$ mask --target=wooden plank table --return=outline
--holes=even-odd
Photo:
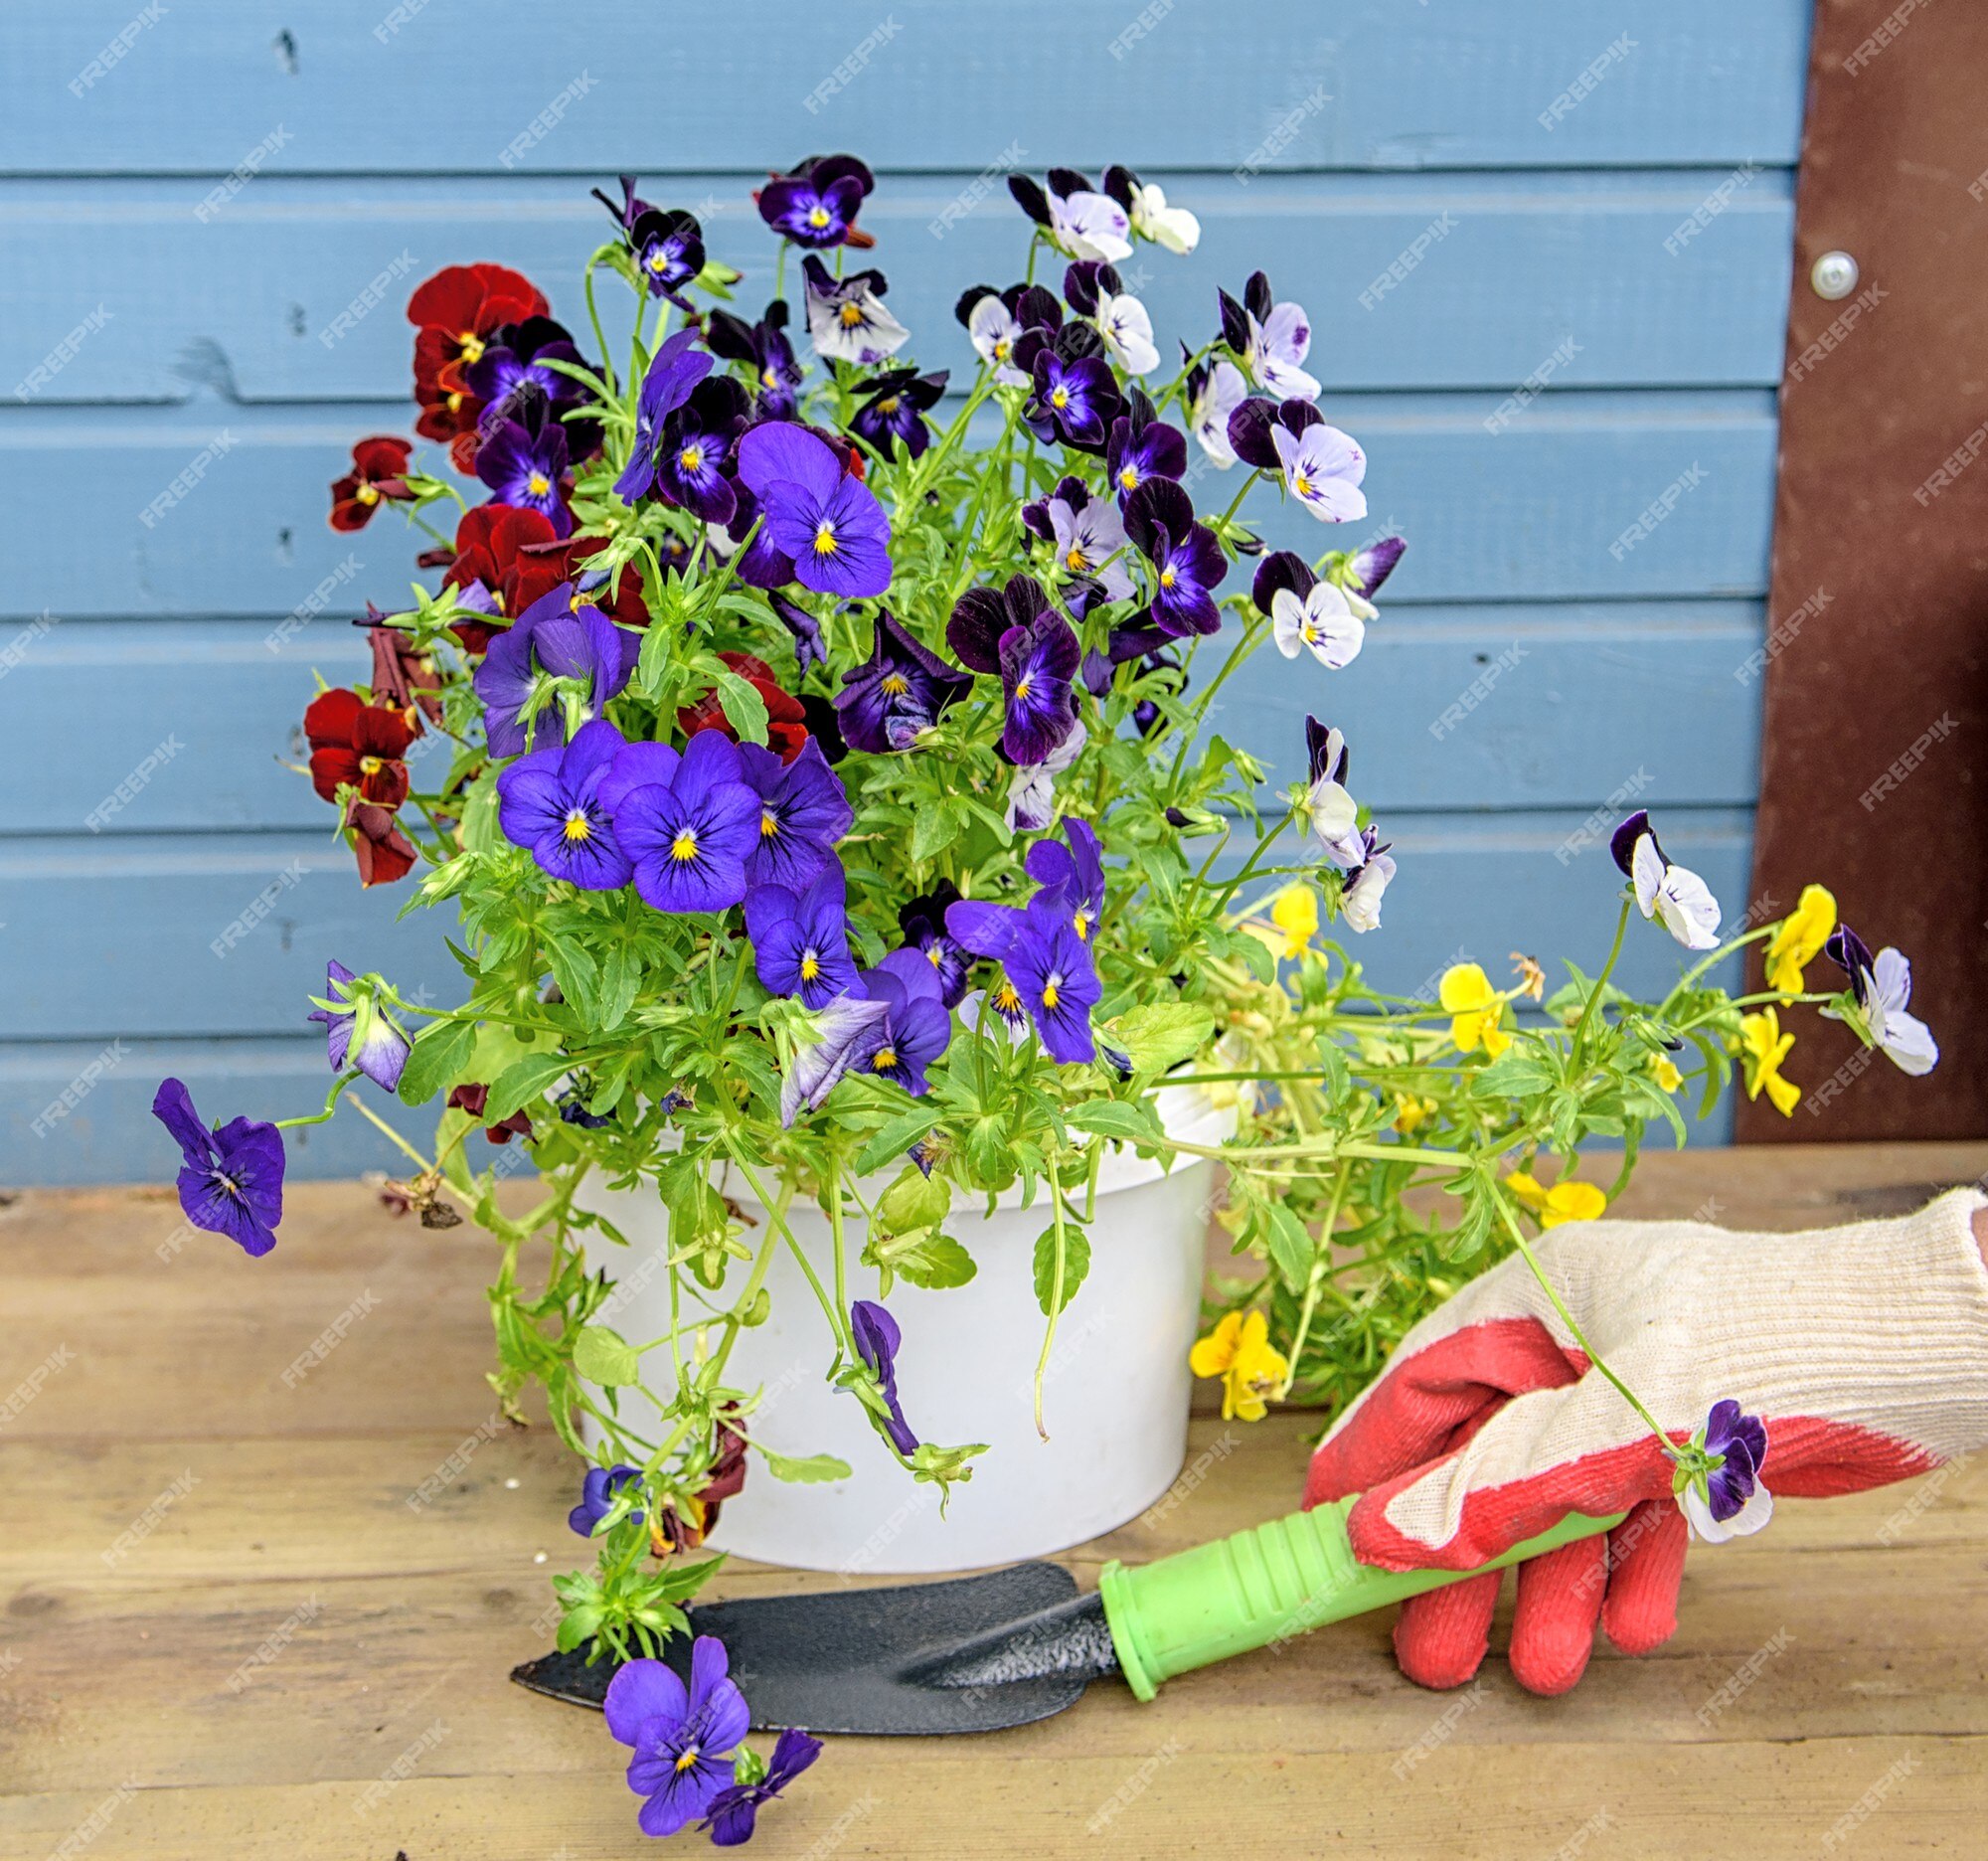
[[[20,1192],[0,1212],[6,1262],[0,1339],[0,1855],[248,1861],[576,1861],[649,1853],[602,1721],[509,1686],[508,1667],[548,1644],[548,1575],[579,1561],[566,1525],[575,1466],[544,1428],[517,1433],[493,1417],[479,1238],[396,1223],[356,1184],[297,1186],[277,1255],[257,1266],[213,1237],[186,1238],[169,1190]],[[1289,1646],[1182,1677],[1148,1707],[1106,1684],[1055,1721],[974,1740],[834,1740],[805,1783],[761,1819],[758,1850],[770,1856],[1311,1855],[1608,1861],[1732,1852],[1764,1858],[1988,1854],[1988,1473],[1979,1464],[1860,1499],[1785,1504],[1763,1538],[1692,1557],[1679,1635],[1640,1661],[1601,1648],[1582,1686],[1559,1702],[1524,1695],[1495,1651],[1475,1686],[1445,1697],[1408,1686],[1392,1667],[1385,1618],[1342,1623]],[[1988,1167],[1988,1144],[1652,1155],[1622,1208],[1765,1227],[1817,1225],[1903,1208]],[[1309,1422],[1299,1414],[1248,1427],[1198,1417],[1191,1455],[1220,1448],[1176,1503],[1069,1556],[1086,1586],[1106,1556],[1139,1561],[1288,1509],[1300,1489]],[[733,1567],[721,1594],[838,1582]],[[345,1341],[305,1375],[284,1373],[344,1313]],[[1723,1708],[1713,1697],[1738,1673],[1753,1676]],[[408,1502],[440,1469],[433,1503]]]

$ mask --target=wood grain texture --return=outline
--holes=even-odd
[[[0,1210],[11,1295],[0,1317],[0,1386],[12,1388],[62,1340],[71,1358],[6,1427],[0,1500],[0,1853],[42,1856],[94,1816],[91,1855],[162,1861],[241,1857],[460,1861],[626,1856],[636,1840],[620,1756],[598,1718],[523,1694],[503,1676],[547,1641],[545,1577],[570,1563],[571,1460],[543,1429],[477,1436],[490,1414],[478,1242],[393,1223],[354,1186],[300,1189],[276,1256],[254,1265],[207,1236],[165,1266],[146,1245],[169,1208],[160,1191],[32,1192]],[[1843,1501],[1784,1503],[1762,1538],[1691,1558],[1677,1637],[1640,1661],[1600,1649],[1581,1687],[1558,1702],[1525,1696],[1505,1670],[1508,1601],[1479,1687],[1447,1698],[1412,1689],[1394,1671],[1382,1616],[1178,1679],[1149,1707],[1105,1683],[1057,1720],[976,1741],[832,1741],[820,1766],[760,1825],[769,1853],[1013,1855],[1305,1853],[1442,1861],[1537,1861],[1586,1832],[1579,1851],[1667,1860],[1724,1843],[1739,1816],[1762,1861],[1830,1853],[1967,1854],[1988,1800],[1988,1480],[1979,1467]],[[1791,1229],[1906,1207],[1988,1165],[1976,1143],[1650,1157],[1617,1211]],[[1191,1451],[1224,1446],[1216,1471],[1169,1505],[1065,1558],[1088,1588],[1102,1558],[1149,1559],[1287,1508],[1302,1482],[1304,1418],[1246,1427],[1199,1418]],[[323,1364],[285,1391],[284,1357],[370,1288],[381,1299]],[[720,1581],[724,1595],[837,1586],[837,1578],[735,1566]],[[156,1530],[106,1567],[102,1551],[175,1478],[187,1487]],[[460,1473],[432,1505],[409,1506],[409,1492],[468,1441]],[[1718,1690],[1764,1647],[1755,1680],[1722,1710]],[[374,1783],[410,1752],[408,1780],[382,1793]],[[287,1646],[256,1658],[288,1620]]]

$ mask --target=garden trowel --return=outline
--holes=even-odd
[[[692,1633],[721,1640],[758,1729],[797,1727],[818,1733],[934,1735],[991,1731],[1044,1719],[1074,1704],[1091,1679],[1118,1672],[1142,1701],[1172,1676],[1543,1553],[1612,1528],[1622,1518],[1574,1515],[1475,1570],[1382,1571],[1356,1561],[1346,1532],[1351,1496],[1130,1569],[1113,1560],[1103,1568],[1098,1592],[1081,1596],[1068,1570],[1037,1561],[974,1577],[925,1584],[747,1599],[694,1606],[688,1611]],[[598,1709],[615,1666],[578,1651],[546,1655],[513,1670],[514,1681],[551,1697]],[[669,1663],[688,1675],[690,1638],[679,1635],[668,1646]]]

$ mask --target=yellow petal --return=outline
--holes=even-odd
[[[1679,1069],[1666,1053],[1652,1056],[1650,1070],[1661,1090],[1667,1093],[1676,1093],[1682,1085],[1682,1075]]]
[[[1234,1312],[1224,1315],[1211,1334],[1196,1342],[1190,1353],[1190,1367],[1196,1377],[1209,1378],[1224,1375],[1237,1356],[1237,1342],[1243,1323],[1241,1316]]]
[[[1463,963],[1452,966],[1444,972],[1439,983],[1438,999],[1441,1007],[1453,1014],[1481,1007],[1493,997],[1494,992],[1483,969],[1475,963]]]
[[[1515,1170],[1503,1178],[1505,1185],[1523,1206],[1538,1211],[1546,1206],[1548,1199],[1547,1192],[1530,1172]]]
[[[1283,955],[1292,959],[1300,954],[1319,928],[1318,894],[1308,885],[1292,885],[1278,895],[1271,908],[1271,921],[1285,933]]]
[[[1556,1184],[1547,1195],[1547,1208],[1541,1218],[1541,1227],[1550,1229],[1566,1223],[1594,1220],[1606,1211],[1606,1196],[1592,1184],[1576,1181],[1568,1181]]]
[[[1488,1059],[1495,1060],[1512,1045],[1512,1036],[1497,1025],[1492,1017],[1487,1017],[1481,1033],[1482,1044]]]
[[[1793,1083],[1781,1077],[1777,1073],[1765,1079],[1764,1084],[1771,1103],[1785,1117],[1791,1117],[1795,1107],[1802,1098],[1801,1089]]]

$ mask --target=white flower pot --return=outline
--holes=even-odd
[[[1182,1158],[1170,1172],[1115,1145],[1100,1168],[1088,1276],[1062,1316],[1044,1382],[1044,1440],[1034,1426],[1033,1377],[1046,1322],[1033,1291],[1033,1244],[1050,1217],[1042,1195],[1027,1211],[1011,1190],[987,1218],[957,1204],[945,1227],[976,1261],[976,1277],[960,1288],[922,1290],[898,1278],[886,1303],[904,1333],[896,1374],[904,1412],[919,1438],[945,1445],[988,1442],[941,1512],[936,1487],[913,1481],[875,1434],[859,1402],[824,1379],[834,1354],[826,1317],[787,1248],[776,1249],[767,1278],[771,1317],[741,1332],[726,1369],[729,1385],[766,1393],[749,1426],[754,1438],[783,1455],[835,1454],[853,1468],[849,1479],[807,1484],[778,1481],[754,1455],[744,1492],[725,1501],[712,1545],[757,1562],[854,1574],[950,1572],[1047,1555],[1092,1538],[1136,1516],[1165,1492],[1183,1463],[1214,1163]],[[621,1283],[606,1321],[631,1341],[658,1337],[670,1328],[667,1276],[642,1269],[666,1248],[667,1214],[653,1195],[588,1188],[579,1200],[606,1216],[631,1243],[599,1260]],[[1233,1134],[1237,1114],[1191,1088],[1162,1091],[1157,1105],[1170,1135],[1213,1145]],[[788,1223],[825,1285],[831,1277],[830,1228],[817,1207],[795,1205]],[[865,1230],[857,1220],[844,1229],[851,1297],[875,1295],[876,1273],[858,1263]],[[724,1188],[756,1221],[766,1219],[733,1174]],[[735,1263],[725,1292],[735,1296],[746,1269]]]

